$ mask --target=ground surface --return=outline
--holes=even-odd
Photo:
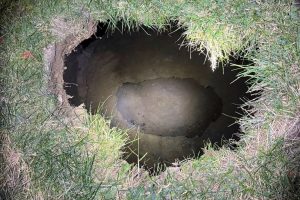
[[[300,193],[299,121],[300,111],[300,46],[299,21],[300,11],[294,0],[279,1],[239,0],[218,1],[208,0],[195,1],[191,0],[113,0],[105,1],[75,0],[69,1],[53,0],[49,1],[31,0],[18,1],[2,0],[0,4],[0,96],[1,107],[0,152],[0,196],[9,199],[153,199],[299,199]],[[95,24],[100,21],[107,24],[109,30],[131,32],[147,28],[160,31],[167,30],[174,24],[186,30],[183,34],[184,45],[193,51],[201,52],[203,48],[212,65],[193,71],[188,65],[185,69],[186,78],[210,77],[209,83],[222,78],[224,85],[233,81],[227,75],[231,71],[225,68],[225,76],[208,76],[212,69],[216,69],[216,74],[222,75],[222,68],[218,68],[217,61],[224,62],[232,55],[242,55],[253,61],[253,65],[240,65],[238,76],[246,78],[249,85],[248,91],[260,93],[259,98],[244,102],[243,108],[248,108],[246,114],[237,121],[244,133],[233,152],[230,148],[231,144],[218,147],[206,144],[201,157],[176,163],[157,176],[149,176],[146,171],[126,162],[122,158],[124,145],[128,144],[129,139],[124,131],[111,126],[111,122],[100,115],[90,115],[80,106],[72,108],[68,103],[64,89],[63,70],[65,57],[82,41],[95,33]],[[130,77],[130,71],[123,70],[128,68],[116,69],[115,77],[107,77],[107,85],[119,74],[124,74],[127,78],[124,82],[141,83],[145,78]],[[97,62],[104,61],[109,66],[110,60],[122,60],[116,49],[99,58]],[[211,86],[222,101],[235,98],[235,92],[225,96],[222,88]],[[144,70],[150,75],[155,79],[155,72]],[[160,68],[159,73],[166,78],[164,71]],[[136,53],[135,57],[142,61],[140,54]],[[175,146],[179,146],[175,141],[169,140]],[[98,87],[103,87],[106,83],[102,82]],[[198,83],[206,88],[205,82]],[[223,103],[223,113],[227,106]],[[94,99],[91,96],[82,100]],[[230,88],[234,90],[235,81]],[[173,70],[174,75],[178,74],[177,70]],[[162,51],[159,47],[154,51]],[[121,21],[121,27],[116,26]],[[96,84],[92,89],[98,89]],[[87,51],[87,56],[92,52]],[[106,91],[105,96],[110,94]]]

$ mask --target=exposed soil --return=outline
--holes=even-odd
[[[117,109],[120,113],[122,118],[117,120],[125,119],[128,127],[133,126],[139,127],[142,132],[146,134],[151,134],[161,136],[180,136],[193,137],[204,132],[211,122],[215,120],[220,116],[222,108],[222,104],[221,100],[210,87],[206,88],[198,84],[194,79],[165,78],[163,79],[157,79],[149,80],[138,83],[125,83],[121,86],[119,88],[116,95],[117,99]]]
[[[93,41],[86,45],[79,45],[74,53],[65,59],[67,68],[64,76],[67,83],[66,88],[67,93],[74,97],[69,100],[74,106],[84,103],[89,110],[94,113],[101,111],[105,116],[113,118],[113,125],[129,130],[129,136],[133,139],[139,138],[139,142],[133,142],[130,147],[131,150],[138,152],[140,156],[147,154],[144,160],[147,166],[152,166],[159,161],[169,164],[176,160],[199,154],[204,142],[208,140],[214,143],[220,143],[222,139],[235,137],[233,135],[238,132],[239,126],[235,122],[234,117],[240,117],[238,105],[242,103],[241,98],[246,96],[247,87],[242,79],[235,82],[237,71],[232,71],[227,67],[219,67],[214,73],[210,67],[210,63],[203,54],[190,53],[183,47],[179,49],[181,30],[171,34],[165,32],[160,34],[148,30],[148,34],[140,32],[122,34],[117,32],[111,35]],[[131,162],[136,162],[138,158],[128,151],[127,160]]]

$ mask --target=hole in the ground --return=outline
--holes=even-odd
[[[67,94],[71,96],[69,100],[71,105],[78,106],[83,102],[90,112],[94,113],[98,111],[100,105],[104,115],[108,117],[112,116],[113,125],[125,129],[129,129],[129,137],[134,140],[127,148],[126,160],[131,163],[141,163],[149,169],[159,163],[164,163],[168,165],[188,157],[200,155],[205,141],[209,141],[221,145],[221,141],[225,139],[238,139],[239,125],[235,123],[236,118],[241,117],[242,110],[238,106],[243,103],[244,98],[251,99],[251,95],[247,94],[247,86],[244,79],[236,79],[238,71],[229,66],[220,67],[214,72],[210,69],[210,64],[205,55],[197,52],[190,53],[186,47],[179,48],[182,41],[181,37],[184,30],[176,28],[160,33],[143,27],[140,31],[119,33],[121,32],[106,33],[107,28],[106,24],[99,24],[97,33],[89,39],[82,42],[75,51],[65,58],[65,64],[67,68],[64,73],[65,89]],[[231,63],[240,64],[247,64],[251,62],[240,59],[232,59]]]

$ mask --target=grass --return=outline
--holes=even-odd
[[[2,152],[13,152],[12,156],[3,155],[0,196],[4,192],[8,199],[112,199],[116,198],[139,199],[191,199],[295,199],[299,197],[299,185],[291,175],[291,169],[297,169],[297,156],[285,152],[290,147],[288,140],[288,126],[298,120],[300,103],[299,92],[300,78],[300,61],[299,10],[291,5],[292,1],[250,1],[246,0],[212,1],[207,0],[197,1],[162,1],[158,0],[144,1],[133,0],[129,1],[62,1],[58,0],[44,1],[25,0],[23,1],[3,1],[0,5],[4,7],[0,21],[1,40],[0,44],[1,84],[1,136],[10,140],[9,146],[2,144]],[[47,45],[62,39],[53,34],[52,18],[63,18],[67,23],[74,24],[90,19],[98,20],[104,22],[109,21],[109,28],[114,29],[118,21],[122,20],[124,26],[133,31],[142,25],[160,30],[169,26],[170,20],[185,28],[186,43],[191,49],[201,51],[206,47],[213,69],[218,61],[226,61],[231,53],[243,51],[247,58],[254,61],[254,66],[239,66],[244,70],[239,76],[248,77],[252,84],[248,91],[261,91],[261,98],[248,103],[252,108],[239,122],[246,134],[239,143],[240,147],[234,152],[224,146],[218,152],[209,146],[202,157],[189,161],[183,162],[181,168],[170,168],[159,176],[151,177],[126,163],[120,159],[122,146],[127,142],[121,130],[110,129],[109,122],[98,115],[88,116],[83,112],[77,120],[79,127],[74,127],[58,104],[54,95],[49,92],[47,86],[49,75],[44,66],[43,50]],[[9,182],[6,177],[14,178]],[[12,174],[20,174],[15,178]]]

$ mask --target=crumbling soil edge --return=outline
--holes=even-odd
[[[69,54],[84,40],[90,37],[96,32],[96,27],[97,23],[92,20],[88,21],[86,24],[82,21],[75,25],[76,24],[66,22],[62,19],[53,19],[53,33],[59,33],[61,40],[50,45],[44,50],[44,56],[46,72],[48,75],[48,87],[49,91],[57,97],[57,102],[59,107],[64,109],[65,111],[69,111],[73,109],[68,100],[69,98],[64,88],[64,83],[63,76],[65,68],[64,61],[65,56]],[[64,33],[65,29],[70,30],[66,33]],[[81,31],[78,27],[82,27]],[[55,25],[60,24],[57,26]]]

